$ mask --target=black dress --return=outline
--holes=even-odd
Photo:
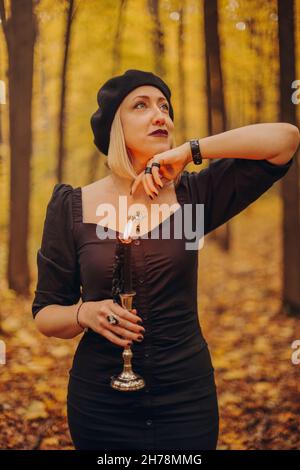
[[[110,387],[110,377],[121,372],[123,363],[122,354],[123,349],[91,330],[82,335],[74,357],[69,379],[67,404],[69,428],[75,449],[114,449],[191,450],[216,449],[218,436],[219,418],[214,371],[207,344],[198,321],[197,292],[198,250],[186,248],[184,235],[180,240],[174,237],[174,220],[186,203],[194,226],[196,204],[204,204],[204,235],[228,220],[253,202],[287,172],[292,163],[292,159],[285,165],[274,165],[265,160],[231,159],[219,159],[200,172],[183,172],[176,193],[180,208],[148,234],[135,238],[132,248],[133,286],[137,293],[134,300],[134,306],[143,320],[145,331],[142,343],[133,342],[133,369],[146,380],[146,388],[132,392],[121,392]],[[82,207],[81,188],[65,184],[56,184],[47,209],[41,247],[37,252],[38,280],[32,307],[34,317],[42,307],[50,304],[71,305],[77,303],[82,295],[82,301],[95,301],[111,298],[112,277],[116,240],[109,228],[110,238],[100,240],[96,233],[96,223],[82,223]],[[170,239],[164,239],[161,234],[166,224],[170,229]]]

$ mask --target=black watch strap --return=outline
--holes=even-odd
[[[202,157],[200,149],[199,140],[197,139],[190,139],[189,141],[190,143],[192,155],[193,160],[194,164],[198,165],[202,163]]]

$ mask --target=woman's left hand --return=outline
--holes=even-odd
[[[191,160],[191,150],[189,141],[185,143],[179,146],[161,153],[154,155],[151,159],[147,161],[147,167],[152,165],[153,161],[161,164],[159,169],[156,165],[152,167],[152,173],[145,173],[145,169],[136,177],[132,185],[131,193],[133,194],[142,181],[146,194],[153,199],[153,196],[158,195],[158,191],[154,183],[158,186],[163,187],[161,176],[169,180],[175,179],[176,177]]]

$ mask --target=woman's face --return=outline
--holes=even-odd
[[[167,100],[163,93],[157,88],[149,85],[137,87],[125,97],[120,106],[120,116],[124,133],[126,146],[132,159],[132,163],[139,171],[146,166],[146,162],[156,154],[169,150],[171,147],[174,129],[174,125],[169,113],[169,105]],[[154,136],[149,134],[158,129],[162,129],[168,132],[168,136]]]

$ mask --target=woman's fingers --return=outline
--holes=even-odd
[[[118,325],[114,325],[108,324],[108,329],[122,337],[128,340],[137,340],[139,336],[143,336],[144,331],[140,331],[134,332],[129,329],[124,328]]]
[[[104,330],[103,335],[112,340],[116,344],[123,346],[128,345],[123,342],[125,337],[125,341],[138,340],[138,336],[143,338],[143,333],[146,332],[144,328],[136,323],[138,321],[143,321],[137,315],[123,308],[118,304],[113,302],[111,306],[111,313],[118,319],[119,323],[117,324],[112,324],[106,321]],[[133,312],[136,312],[136,309],[133,309]],[[107,313],[104,315],[107,316]]]
[[[162,188],[163,188],[163,184],[161,179],[160,176],[160,172],[158,167],[156,166],[152,166],[152,176],[155,183]],[[162,164],[163,160],[162,161],[158,163]]]
[[[187,147],[185,142],[185,144],[155,155],[147,162],[147,166],[151,168],[151,173],[145,173],[144,170],[137,176],[133,184],[132,195],[136,190],[138,186],[142,181],[146,194],[153,193],[157,195],[155,184],[161,188],[164,187],[160,177],[164,177],[168,180],[174,180],[187,163],[188,162],[187,153]],[[153,163],[159,163],[161,167],[155,166],[157,165],[152,166]]]
[[[158,195],[159,193],[157,189],[154,184],[153,174],[145,174],[145,180],[149,190],[151,194],[152,197],[154,192],[154,195]]]
[[[116,332],[119,327],[122,331],[125,330],[138,334],[142,333],[145,331],[143,327],[123,318],[122,319],[119,315],[118,319],[119,323],[117,324],[112,324],[107,321],[106,320],[105,326],[109,329]]]
[[[145,173],[144,170],[136,177],[132,186],[131,192],[132,196],[141,182],[142,183],[145,191],[148,196],[152,196],[153,197],[158,194],[158,190],[155,185],[154,181],[158,184],[158,186],[163,187],[163,185],[161,181],[159,176],[156,176],[156,177],[155,181],[153,177],[153,175],[149,173]],[[153,172],[153,168],[159,169],[156,167],[151,167]]]
[[[142,183],[145,191],[148,196],[152,196],[158,195],[158,188],[155,186],[156,184],[159,188],[163,188],[162,177],[166,178],[167,180],[171,180],[175,178],[179,171],[177,167],[178,163],[174,160],[175,156],[173,151],[164,152],[164,157],[160,157],[158,153],[153,160],[151,158],[147,163],[147,167],[151,167],[151,173],[145,173],[144,169],[135,179],[132,186],[131,194],[134,194],[138,186]],[[160,164],[160,167],[156,166],[157,165],[151,166],[155,162]]]
[[[143,176],[144,172],[144,171],[140,173],[136,178],[133,183],[131,190],[131,194],[133,195],[136,190],[138,186],[142,181]]]
[[[114,301],[110,307],[110,308],[112,311],[112,313],[117,315],[119,320],[121,318],[123,318],[135,324],[140,321],[141,323],[142,321],[142,320],[138,315],[131,312],[130,311],[123,308],[117,303],[115,302]]]
[[[158,195],[158,191],[155,189],[153,184],[151,175],[149,174],[144,174],[144,176],[142,180],[145,191],[147,195],[153,199],[154,197],[154,195]],[[154,193],[156,194],[153,194],[153,189],[151,189],[151,187],[154,188]]]
[[[147,167],[151,167],[151,173],[144,173],[144,180],[147,187],[152,197],[159,194],[158,190],[155,185],[155,183],[161,186],[161,185],[157,179],[158,178],[159,178],[156,174],[156,180],[154,177],[154,169],[158,170],[158,166],[152,166],[152,164],[156,161],[154,160],[149,160],[151,161],[147,162]]]
[[[138,323],[142,323],[142,319],[137,314],[137,310],[135,309],[128,310],[122,307],[112,299],[107,299],[103,301],[93,302],[96,307],[94,312],[93,325],[91,325],[93,330],[106,338],[113,343],[122,347],[125,347],[132,343],[132,341],[137,339],[137,336],[141,335],[142,336],[145,330]],[[120,323],[118,325],[114,325],[107,321],[107,315],[114,315]]]
[[[110,330],[107,329],[102,332],[102,336],[106,337],[107,339],[113,343],[122,347],[125,347],[133,343],[131,342],[133,341],[126,339],[122,339],[120,338]]]

